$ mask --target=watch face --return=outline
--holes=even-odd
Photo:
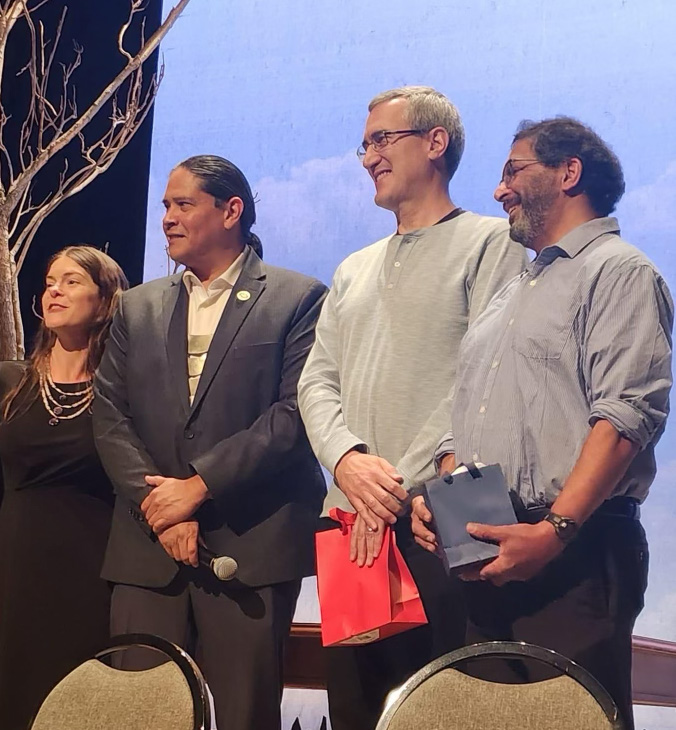
[[[567,541],[571,539],[575,536],[577,530],[577,526],[574,520],[551,513],[549,513],[546,518],[554,527],[557,535],[562,540]]]

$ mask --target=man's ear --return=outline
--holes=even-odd
[[[240,197],[234,196],[221,204],[223,215],[223,227],[227,230],[233,229],[239,222],[244,210],[244,205],[243,201]]]
[[[428,157],[432,160],[442,159],[449,145],[450,140],[448,131],[442,127],[435,127],[428,132],[429,147]]]
[[[562,190],[567,193],[571,193],[576,189],[580,182],[583,171],[583,165],[581,160],[576,157],[571,158],[564,164],[563,169]]]

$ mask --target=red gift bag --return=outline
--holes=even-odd
[[[340,528],[316,533],[317,572],[323,646],[370,643],[427,623],[426,617],[417,587],[397,546],[394,532],[386,524],[383,545],[379,555],[371,567],[360,567],[349,559],[351,529],[358,515],[334,508],[330,512],[330,517],[340,523]]]

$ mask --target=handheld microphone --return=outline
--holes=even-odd
[[[206,547],[199,545],[198,552],[199,562],[209,568],[220,581],[227,581],[231,580],[235,577],[238,570],[238,563],[234,558],[227,556],[218,556]]]

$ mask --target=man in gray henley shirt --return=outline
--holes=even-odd
[[[456,109],[443,95],[428,87],[406,87],[382,93],[371,102],[359,156],[375,183],[375,203],[396,213],[397,233],[349,256],[338,268],[316,329],[316,340],[298,385],[299,406],[313,450],[334,479],[325,503],[324,515],[333,506],[360,513],[353,531],[352,559],[369,566],[379,551],[385,523],[395,524],[399,545],[419,588],[430,625],[370,645],[334,648],[327,651],[329,704],[333,730],[371,730],[375,725],[387,693],[424,664],[464,643],[465,618],[457,584],[447,580],[438,561],[414,544],[408,518],[400,516],[400,505],[411,485],[434,475],[433,452],[440,433],[447,429],[458,348],[469,324],[476,319],[497,291],[528,263],[523,249],[509,239],[507,222],[460,210],[449,198],[448,184],[458,166],[464,145],[464,132]]]

